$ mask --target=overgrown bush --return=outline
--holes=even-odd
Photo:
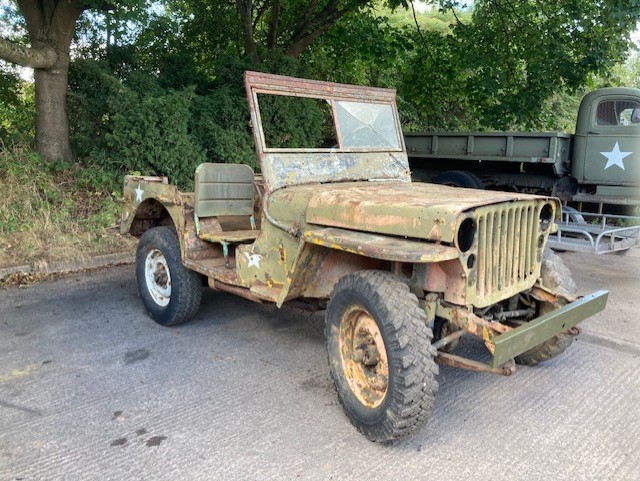
[[[248,126],[249,118],[246,97],[240,95],[233,89],[226,86],[212,91],[210,95],[196,97],[193,104],[193,109],[190,121],[191,133],[194,139],[206,152],[207,161],[212,162],[243,163],[250,165],[254,170],[258,168],[251,132]]]
[[[188,189],[192,186],[195,167],[205,160],[204,150],[193,141],[188,129],[191,112],[191,107],[195,94],[191,87],[182,91],[168,91],[162,95],[154,96],[142,96],[130,91],[125,90],[121,96],[109,99],[109,108],[112,121],[112,131],[106,136],[112,165],[119,165],[123,171],[128,169],[142,172],[146,174],[158,174],[167,175],[173,183]]]
[[[108,99],[120,97],[126,89],[115,76],[111,75],[105,65],[92,60],[84,60],[80,59],[73,62],[69,74],[68,110],[71,132],[71,138],[74,154],[81,160],[97,154],[102,163],[107,159],[107,135],[111,129],[111,119]]]
[[[171,181],[186,189],[191,187],[195,167],[205,160],[204,151],[193,140],[189,131],[189,126],[195,94],[193,88],[178,90],[160,88],[154,76],[136,71],[131,72],[126,80],[119,79],[108,71],[108,64],[91,61],[79,61],[73,65],[69,107],[73,125],[72,140],[76,155],[83,159],[90,158],[118,176],[134,170],[150,175],[168,175]]]
[[[245,60],[225,56],[217,64],[215,81],[208,83],[183,58],[161,63],[169,70],[152,73],[129,67],[124,63],[130,54],[118,56],[116,73],[111,70],[109,61],[77,60],[71,67],[69,103],[74,151],[80,159],[90,159],[117,176],[133,170],[146,174],[166,175],[183,189],[191,189],[195,167],[203,161],[242,163],[258,169],[249,122],[249,114],[243,80],[243,72],[250,67]],[[265,134],[269,140],[279,135],[278,145],[318,145],[324,136],[322,111],[311,102],[306,104],[279,98],[265,100],[262,106]],[[274,54],[265,56],[265,61],[254,69],[295,76],[307,75],[300,63],[293,59]],[[185,69],[184,75],[170,75],[179,67]]]

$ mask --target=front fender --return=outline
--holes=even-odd
[[[385,261],[412,263],[430,263],[458,259],[459,251],[455,247],[405,239],[395,237],[335,228],[316,228],[305,230],[302,235],[302,240],[309,243]]]

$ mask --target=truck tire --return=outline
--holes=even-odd
[[[361,271],[344,276],[333,289],[326,314],[326,341],[330,371],[341,403],[352,424],[372,442],[387,442],[406,435],[422,426],[430,418],[438,388],[436,377],[439,369],[434,360],[437,351],[431,346],[432,333],[426,324],[426,316],[416,297],[402,280],[386,272],[376,271]]]
[[[201,275],[183,266],[179,241],[175,229],[166,225],[150,229],[141,236],[136,253],[136,274],[139,291],[147,312],[156,323],[165,326],[174,326],[185,322],[194,316],[200,306],[202,291]]]
[[[561,258],[550,249],[548,247],[544,252],[541,269],[541,276],[542,284],[560,294],[570,297],[576,296],[577,288],[569,269]],[[520,364],[532,366],[553,358],[564,352],[572,342],[573,339],[571,335],[562,333],[538,345],[516,357],[515,361]],[[539,316],[555,309],[551,303],[540,303]]]
[[[480,178],[474,174],[466,171],[447,171],[438,175],[433,179],[433,183],[435,183],[452,186],[459,187],[479,189],[484,189],[484,186]]]
[[[569,221],[580,224],[585,224],[587,223],[583,216],[581,212],[574,208],[570,206],[563,206],[562,209],[563,214],[562,221],[566,220],[568,214]]]

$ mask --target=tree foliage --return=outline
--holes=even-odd
[[[15,144],[30,143],[33,138],[35,119],[34,89],[32,84],[21,79],[18,72],[14,69],[0,66],[0,147]]]
[[[469,22],[454,23],[451,36],[432,33],[425,35],[423,52],[411,59],[405,77],[405,93],[427,111],[436,97],[445,108],[445,128],[455,127],[456,119],[466,123],[472,118],[480,127],[500,129],[552,127],[559,119],[546,115],[545,108],[550,98],[559,92],[575,92],[592,81],[596,76],[603,75],[625,58],[630,46],[630,34],[640,18],[640,4],[636,0],[616,1],[607,0],[566,2],[559,0],[544,2],[525,0],[483,0],[477,2]],[[436,111],[431,116],[439,124],[443,123]]]
[[[343,82],[397,88],[400,114],[406,130],[545,129],[570,129],[578,96],[592,86],[633,81],[633,76],[617,67],[629,52],[630,36],[640,16],[639,0],[550,0],[478,0],[472,9],[463,9],[450,0],[439,1],[440,10],[416,12],[406,0],[235,0],[229,3],[200,0],[159,0],[150,9],[144,0],[98,2],[71,0],[63,3],[81,16],[73,25],[75,59],[70,75],[69,107],[73,147],[77,156],[98,159],[117,173],[132,170],[170,174],[183,183],[194,162],[202,160],[255,164],[241,73],[246,69]],[[51,52],[50,42],[34,43],[39,34],[25,22],[0,43],[0,57],[8,58],[7,45],[20,54],[40,52],[43,62]],[[304,128],[305,112],[276,109],[276,121],[291,130],[289,137],[310,139],[319,133]],[[1,112],[8,112],[29,99],[14,76],[0,76],[0,96],[5,99]],[[37,4],[50,13],[63,5],[60,0],[47,0]],[[12,21],[22,12],[26,19],[30,2],[18,0]],[[180,157],[189,169],[182,171],[170,156]],[[43,73],[52,71],[48,64],[38,64]],[[165,107],[176,111],[172,117],[163,114]],[[0,25],[9,26],[7,19],[0,18]],[[310,109],[309,120],[318,113]]]

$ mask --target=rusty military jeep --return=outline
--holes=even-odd
[[[577,299],[575,285],[560,258],[544,248],[562,209],[556,198],[466,189],[412,182],[393,90],[361,87],[248,72],[244,75],[256,150],[262,171],[259,177],[247,165],[206,163],[195,171],[195,193],[182,193],[164,177],[126,176],[121,231],[139,237],[136,271],[140,295],[151,318],[167,327],[188,321],[199,308],[203,280],[210,287],[258,302],[326,309],[326,342],[330,371],[341,402],[350,421],[371,441],[388,441],[413,432],[430,417],[437,389],[438,364],[510,376],[518,363],[533,365],[558,355],[570,345],[578,322],[604,308],[608,294],[605,290]],[[279,101],[294,108],[312,107],[323,114],[322,139],[317,145],[294,144],[288,134],[261,123],[267,109]],[[491,355],[489,364],[451,353],[461,336],[469,334],[480,339]]]

